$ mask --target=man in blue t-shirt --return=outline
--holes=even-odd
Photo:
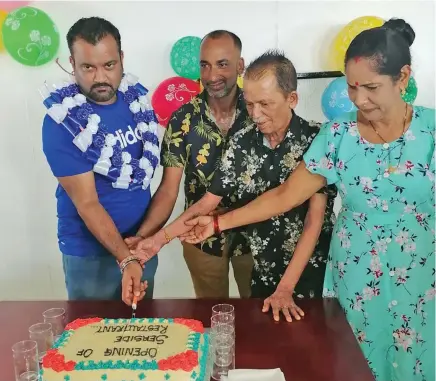
[[[159,261],[149,261],[144,269],[132,255],[123,239],[136,234],[150,203],[150,188],[128,189],[114,188],[112,179],[94,171],[94,165],[73,142],[73,138],[66,128],[47,115],[44,119],[42,133],[43,149],[51,169],[59,182],[56,193],[57,203],[59,247],[63,255],[63,267],[69,300],[103,299],[122,299],[129,305],[133,302],[133,293],[140,299],[153,296],[154,277]],[[131,111],[119,88],[123,74],[123,55],[119,30],[113,25],[100,17],[81,18],[72,26],[67,35],[67,40],[71,55],[70,60],[74,70],[75,79],[81,93],[92,106],[93,112],[98,115],[108,134],[113,134],[117,145],[133,159],[140,160],[143,152],[143,143]]]

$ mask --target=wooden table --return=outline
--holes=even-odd
[[[229,302],[235,306],[237,339],[236,344],[236,368],[281,368],[285,375],[287,381],[370,381],[374,380],[341,308],[335,299],[311,300],[300,303],[306,314],[304,321],[289,323],[282,321],[277,323],[272,320],[272,316],[261,312],[262,300],[251,299],[211,300],[175,300],[163,299],[140,302],[136,317],[194,318],[202,321],[206,327],[210,326],[211,307],[218,302]],[[0,381],[15,381],[14,377],[11,347],[14,343],[28,338],[28,327],[34,323],[42,321],[42,312],[51,307],[62,307],[66,309],[67,321],[80,318],[95,316],[107,318],[130,318],[131,310],[121,302],[63,302],[0,302]]]

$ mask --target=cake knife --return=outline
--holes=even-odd
[[[136,311],[138,299],[138,297],[136,296],[133,297],[132,308],[132,315],[130,319],[129,318],[130,322],[126,324],[132,324],[132,319],[134,319],[136,315]],[[126,325],[126,329],[123,332],[121,337],[121,341],[122,341],[126,332],[127,327]],[[127,360],[127,353],[126,356],[124,360]]]
[[[132,315],[131,319],[135,318],[136,317],[136,313],[138,298],[139,297],[135,296],[133,297],[132,310]]]

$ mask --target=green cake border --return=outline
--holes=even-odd
[[[86,370],[111,370],[122,369],[136,371],[142,371],[159,370],[158,365],[156,360],[145,360],[141,361],[137,360],[112,360],[96,362],[92,360],[87,361],[81,361],[76,363],[75,371]],[[208,365],[210,337],[208,333],[200,333],[191,330],[187,340],[186,347],[189,350],[193,350],[198,353],[201,348],[201,358],[199,358],[199,372],[192,371],[190,379],[194,381],[203,381],[206,376]],[[108,319],[106,318],[97,323],[91,324],[101,324],[102,321],[104,325],[113,324],[134,324],[136,323],[163,324],[167,323],[174,324],[174,318],[154,318]],[[66,345],[74,334],[76,330],[65,330],[60,337],[56,340],[51,349],[61,349]],[[99,381],[146,381],[147,377],[144,373],[139,373],[136,380],[110,380],[106,374],[102,375]],[[171,379],[171,375],[167,373],[163,375],[162,381],[167,381]],[[58,381],[71,381],[70,375],[66,375]],[[41,368],[40,371],[40,381],[46,381],[43,376],[45,371]],[[203,336],[203,342],[200,341]]]

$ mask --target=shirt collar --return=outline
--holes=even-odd
[[[298,138],[301,137],[301,118],[297,115],[293,109],[291,110],[292,116],[292,117],[287,129],[285,136],[283,140],[276,148],[276,149],[282,146],[286,141],[287,140],[293,136]],[[264,146],[264,134],[256,128],[255,129],[255,139],[258,144],[262,146]]]

